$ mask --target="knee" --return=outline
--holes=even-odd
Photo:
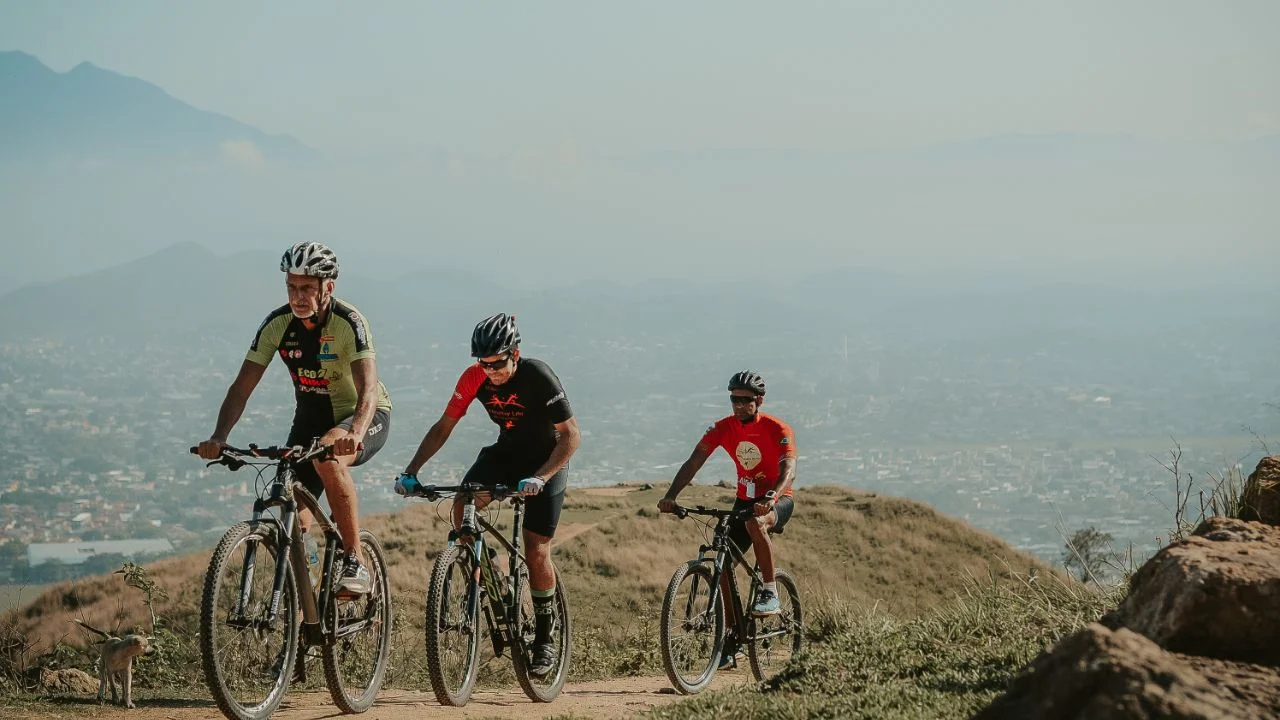
[[[550,539],[533,533],[529,533],[525,536],[527,553],[529,556],[542,557],[549,557],[550,553]]]
[[[771,524],[770,516],[768,515],[751,519],[747,524],[747,529],[749,534],[756,543],[767,539],[767,531]]]
[[[345,465],[338,461],[315,461],[313,465],[318,475],[325,486],[327,492],[332,492],[336,489],[341,489],[344,484],[345,477]]]

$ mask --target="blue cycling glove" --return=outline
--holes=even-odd
[[[405,473],[401,473],[397,478],[394,485],[394,490],[397,495],[406,496],[413,496],[421,494],[422,487],[415,475]]]

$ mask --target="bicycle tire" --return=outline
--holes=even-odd
[[[512,636],[512,658],[516,677],[523,691],[530,700],[544,703],[553,701],[560,693],[567,678],[572,645],[572,624],[567,596],[564,586],[554,568],[556,583],[554,606],[556,615],[555,630],[555,639],[558,657],[553,669],[542,679],[533,675],[528,655],[534,635],[535,619],[533,613],[532,596],[524,590],[529,586],[527,565],[521,558],[519,576],[515,585],[515,604],[512,614],[512,624],[509,629]],[[529,603],[527,609],[524,601],[527,595]]]
[[[478,669],[477,665],[480,635],[479,600],[473,605],[474,611],[467,613],[465,603],[458,614],[462,634],[467,637],[466,648],[462,657],[464,664],[456,689],[447,675],[444,656],[445,631],[450,619],[450,590],[456,590],[459,583],[465,592],[464,601],[472,593],[480,593],[473,569],[476,567],[471,546],[455,544],[445,549],[434,561],[428,589],[426,605],[425,636],[427,662],[432,688],[439,703],[446,706],[461,707],[467,703],[475,683]],[[459,573],[451,577],[451,573],[457,567]]]
[[[254,613],[269,607],[275,563],[281,562],[276,533],[270,526],[240,522],[229,528],[213,551],[204,581],[200,615],[199,642],[205,681],[219,709],[230,720],[264,720],[276,710],[288,689],[298,648],[298,597],[292,571],[286,572],[277,624],[283,632],[282,646],[273,663],[265,668],[266,677],[275,672],[275,678],[259,703],[247,704],[237,697],[238,684],[246,680],[220,660],[224,657],[245,667],[254,667],[257,673],[264,671],[253,662],[252,649],[262,643],[249,642],[244,653],[222,652],[222,639],[232,640],[245,632],[258,633],[262,628],[235,630],[220,621],[219,592],[228,585],[225,571],[233,560],[235,551],[241,544],[253,539],[262,553],[255,551],[253,580],[266,580],[264,596],[252,595],[250,608]],[[274,559],[269,573],[259,567],[261,553]],[[240,571],[230,575],[235,581],[233,598],[239,598]]]
[[[717,595],[714,608],[710,603],[713,580],[711,570],[704,564],[695,560],[681,565],[673,575],[664,594],[662,613],[660,620],[660,648],[665,671],[674,688],[682,694],[689,695],[699,693],[710,684],[716,672],[725,641],[725,620],[723,595]],[[710,620],[712,633],[706,659],[706,666],[691,678],[684,675],[677,661],[679,654],[674,646],[671,628],[674,619],[679,619],[679,624],[694,629],[706,629],[705,621]],[[705,591],[705,609],[693,613],[689,611],[684,618],[673,617],[673,612],[681,612],[679,593],[687,578],[690,582],[689,599],[684,605],[692,607]],[[704,653],[699,651],[699,664]]]
[[[337,707],[346,713],[363,713],[372,706],[385,676],[389,659],[393,617],[385,554],[378,539],[368,530],[360,530],[360,540],[364,558],[373,582],[371,592],[353,600],[331,597],[335,634],[339,631],[343,615],[349,612],[359,613],[370,625],[351,635],[336,637],[321,648],[326,683]],[[361,650],[371,650],[373,654],[370,672],[362,690],[356,696],[348,692],[348,686],[365,678],[357,678],[351,671],[368,653],[352,653],[360,636],[371,631],[377,634],[372,646]]]
[[[765,682],[777,674],[790,659],[800,652],[803,642],[803,610],[795,581],[786,570],[778,569],[775,573],[775,581],[779,591],[780,611],[778,615],[759,617],[749,616],[747,625],[748,629],[747,654],[752,673],[758,682]],[[750,598],[754,598],[759,584],[753,579]],[[757,638],[760,634],[770,635],[776,631],[784,634],[773,637]],[[781,648],[775,657],[771,651],[776,647]]]

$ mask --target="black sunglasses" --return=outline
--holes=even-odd
[[[730,398],[731,404],[736,405],[742,404],[743,405],[750,404],[758,401],[758,396],[747,396],[731,395]]]
[[[511,354],[508,354],[498,360],[488,361],[477,359],[477,363],[483,368],[491,370],[499,370],[505,367],[511,359]]]

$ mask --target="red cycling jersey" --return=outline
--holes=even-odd
[[[709,454],[717,447],[723,447],[734,460],[738,475],[737,497],[742,500],[755,500],[761,498],[769,491],[775,489],[779,482],[781,458],[796,458],[794,432],[783,420],[759,412],[753,420],[745,424],[733,416],[723,418],[707,429],[698,446]],[[791,496],[793,490],[789,487],[783,496]]]

